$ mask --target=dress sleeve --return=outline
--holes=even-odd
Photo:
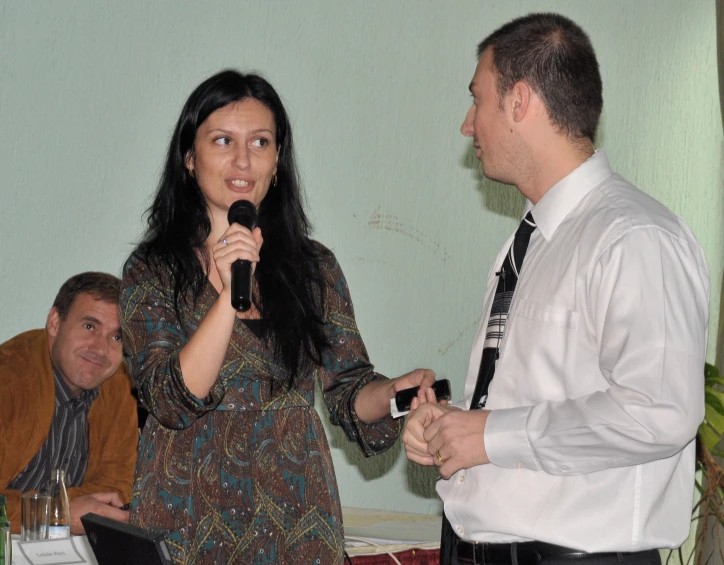
[[[134,255],[129,259],[124,267],[121,292],[120,314],[123,334],[124,352],[141,404],[164,426],[176,429],[182,429],[190,426],[194,420],[216,407],[223,398],[225,392],[221,381],[217,381],[204,399],[199,399],[188,390],[181,371],[179,353],[188,340],[173,304],[172,291],[153,275],[144,262]]]
[[[318,373],[325,402],[330,414],[330,419],[333,424],[341,426],[349,439],[356,442],[366,456],[382,453],[394,444],[400,432],[401,422],[395,420],[390,416],[374,422],[364,422],[357,416],[354,407],[357,395],[366,383],[387,379],[374,371],[356,324],[351,298],[346,281],[339,265],[331,252],[327,252],[331,257],[325,262],[323,270],[328,283],[325,293],[325,333],[331,345],[325,352]]]

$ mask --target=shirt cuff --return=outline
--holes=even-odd
[[[484,443],[487,456],[491,463],[499,467],[535,470],[540,470],[541,466],[535,457],[527,436],[526,423],[532,407],[519,407],[517,408],[491,410],[486,421],[484,432]]]

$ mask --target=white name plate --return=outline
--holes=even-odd
[[[24,542],[20,541],[14,541],[13,546],[13,565],[74,565],[91,564],[89,561],[82,557],[75,544],[73,538],[65,538],[67,539]]]

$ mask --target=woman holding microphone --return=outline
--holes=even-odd
[[[374,372],[358,331],[346,282],[333,253],[310,238],[296,171],[290,123],[274,88],[260,76],[224,70],[200,84],[187,100],[173,134],[163,175],[148,217],[149,226],[143,240],[124,266],[121,311],[125,351],[140,399],[151,415],[142,433],[130,519],[141,526],[165,529],[175,564],[249,563],[343,563],[343,542],[340,503],[329,448],[314,403],[314,382],[319,381],[330,417],[368,456],[383,452],[394,443],[400,428],[389,416],[389,401],[397,391],[421,384],[420,396],[434,382],[434,372],[419,369],[392,381]],[[232,305],[232,263],[247,260],[253,268],[251,309],[239,313]],[[238,200],[250,202],[259,214],[255,229],[227,221],[229,208]]]

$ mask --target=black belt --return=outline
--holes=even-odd
[[[594,558],[598,560],[609,558],[613,559],[617,562],[624,562],[625,558],[648,553],[648,551],[633,553],[588,553],[573,549],[537,541],[514,543],[471,543],[458,538],[453,542],[458,562],[469,564],[482,564],[486,565],[501,564],[536,565],[547,560],[584,560],[588,558]]]

